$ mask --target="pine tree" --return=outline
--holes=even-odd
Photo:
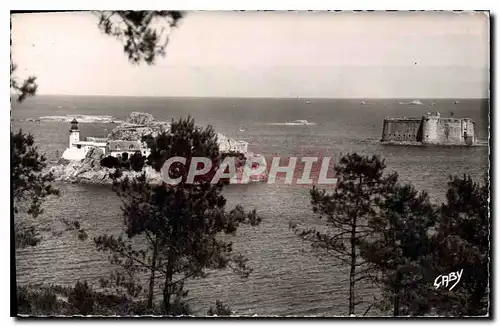
[[[188,166],[193,157],[205,157],[212,158],[216,168],[220,161],[216,135],[211,127],[203,129],[196,127],[193,119],[189,118],[173,122],[170,134],[158,136],[152,149],[152,165],[159,171],[166,159],[176,156],[181,156],[187,160],[186,165],[171,166],[172,178],[180,177],[182,181],[176,185],[164,183],[157,185],[148,184],[144,175],[139,178],[115,183],[115,189],[122,201],[126,237],[117,237],[104,235],[95,239],[97,250],[110,252],[111,263],[120,265],[125,271],[115,284],[130,289],[130,278],[123,278],[124,274],[131,277],[138,272],[149,273],[149,282],[146,288],[147,308],[154,309],[154,290],[157,285],[161,285],[163,297],[162,314],[167,315],[179,314],[172,307],[172,301],[187,295],[183,284],[189,278],[202,278],[207,276],[207,269],[222,269],[228,267],[246,277],[251,271],[242,255],[233,253],[232,243],[221,236],[234,234],[241,223],[256,225],[261,222],[255,211],[246,212],[239,206],[230,211],[226,211],[226,201],[222,193],[223,183],[211,184],[210,179],[202,176],[193,183],[187,183]],[[137,287],[138,280],[132,283],[137,297],[141,292],[142,286]]]
[[[40,155],[34,141],[34,137],[29,134],[24,134],[21,129],[17,134],[11,134],[11,166],[12,171],[11,178],[13,198],[13,218],[15,229],[15,241],[16,247],[33,246],[39,243],[40,239],[37,231],[34,226],[15,218],[21,213],[25,213],[33,217],[37,217],[42,212],[41,205],[44,199],[51,195],[58,195],[59,191],[52,186],[53,176],[43,171],[46,166],[46,160],[44,156]]]
[[[343,156],[334,167],[338,181],[335,189],[332,193],[312,187],[311,194],[313,209],[314,213],[319,213],[321,218],[326,218],[329,232],[324,232],[313,229],[301,230],[296,226],[292,226],[300,237],[305,240],[310,241],[315,248],[323,250],[343,265],[349,266],[349,302],[348,315],[354,315],[356,306],[362,301],[356,301],[356,284],[363,280],[372,278],[373,265],[362,258],[360,254],[360,246],[373,232],[368,224],[369,220],[377,214],[374,203],[384,196],[384,192],[397,181],[397,175],[382,176],[386,164],[378,156],[366,157],[354,153]]]
[[[382,308],[391,309],[394,316],[405,315],[422,315],[430,311],[428,300],[432,284],[429,280],[429,262],[431,253],[430,238],[430,229],[434,226],[436,219],[436,210],[430,201],[427,192],[419,192],[411,185],[403,185],[395,184],[388,188],[383,199],[376,204],[380,213],[370,218],[369,224],[373,231],[372,236],[363,243],[361,253],[364,259],[374,265],[378,273],[375,282],[382,287]]]
[[[167,29],[176,27],[185,14],[179,11],[103,11],[96,14],[99,18],[98,26],[100,30],[106,34],[114,37],[123,44],[123,51],[127,54],[129,61],[136,64],[144,62],[150,65],[154,64],[157,57],[165,55],[165,51],[169,40]]]
[[[457,316],[461,315],[474,316],[486,315],[489,311],[490,261],[490,247],[489,182],[486,176],[482,185],[476,182],[469,176],[459,177],[455,176],[450,178],[445,202],[442,206],[437,231],[433,238],[434,254],[433,258],[435,277],[452,272],[463,270],[462,276],[458,285],[452,291],[442,288],[436,290],[436,294],[432,302],[436,312],[439,314]]]

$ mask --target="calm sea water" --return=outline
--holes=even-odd
[[[428,190],[436,204],[443,200],[449,174],[469,174],[479,180],[488,169],[488,147],[410,147],[381,145],[382,121],[385,116],[419,116],[438,109],[443,116],[453,112],[456,117],[469,117],[475,120],[478,138],[488,140],[488,101],[472,99],[453,104],[453,99],[421,100],[425,105],[400,105],[398,99],[368,100],[363,104],[358,100],[313,99],[308,103],[303,99],[156,98],[117,97],[36,96],[22,104],[14,104],[12,111],[12,127],[16,132],[20,128],[35,135],[40,150],[45,153],[50,162],[56,161],[68,145],[68,123],[52,122],[24,122],[26,118],[50,115],[85,114],[94,115],[111,115],[122,120],[132,111],[151,112],[159,121],[191,115],[199,125],[212,124],[218,132],[249,142],[251,151],[266,155],[299,156],[329,155],[337,158],[342,153],[354,152],[380,155],[386,160],[387,172],[398,172],[402,181],[411,182],[420,189]],[[249,209],[256,208],[265,220],[256,228],[242,228],[234,238],[235,249],[247,256],[254,271],[246,281],[227,271],[213,272],[208,278],[189,282],[186,286],[190,291],[189,296],[193,309],[201,316],[218,299],[230,305],[238,314],[279,315],[346,315],[348,306],[348,272],[331,260],[322,260],[315,255],[308,244],[300,241],[289,229],[289,221],[304,223],[308,226],[323,225],[311,212],[308,189],[284,185],[254,184],[250,185],[232,185],[225,190],[229,208],[239,203]],[[103,233],[121,233],[120,201],[108,186],[82,185],[57,183],[62,195],[58,198],[50,199],[45,203],[45,213],[38,219],[44,239],[40,246],[16,251],[17,283],[53,283],[70,285],[79,280],[88,280],[96,284],[99,278],[108,276],[110,271],[106,256],[95,250],[92,238]],[[79,220],[89,233],[89,240],[82,242],[70,233],[54,234],[63,229],[59,220],[64,217]],[[82,124],[80,126],[82,136],[104,136],[116,125],[110,124]],[[270,124],[306,118],[316,126],[278,126]],[[369,285],[363,285],[358,295],[369,302],[378,291]],[[362,315],[365,304],[357,313]]]

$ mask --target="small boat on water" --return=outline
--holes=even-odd
[[[295,120],[293,121],[284,123],[287,125],[315,125],[315,123],[309,122],[306,120]]]
[[[306,104],[310,104],[313,102],[310,100],[306,100],[305,102]]]
[[[240,127],[239,132],[245,132],[245,129],[241,128]]]
[[[401,101],[399,101],[398,104],[403,105],[423,105],[423,103],[419,100],[413,100],[409,102]]]
[[[362,101],[361,102],[362,105],[366,105],[368,103],[364,100]]]
[[[308,120],[295,120],[293,121],[289,121],[282,123],[269,123],[269,125],[280,126],[303,126],[316,125],[316,123],[307,121]]]
[[[459,104],[460,102],[460,100],[456,100],[455,99],[454,104]]]

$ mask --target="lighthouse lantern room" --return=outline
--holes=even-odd
[[[72,148],[74,144],[80,141],[80,132],[78,126],[78,121],[75,119],[72,120],[71,125],[69,132],[69,147]]]

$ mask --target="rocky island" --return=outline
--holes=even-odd
[[[101,123],[106,124],[115,123],[113,124],[123,123],[123,121],[119,120],[114,117],[107,115],[86,115],[80,114],[82,115],[76,115],[54,116],[45,116],[28,118],[23,121],[30,122],[72,122],[75,118],[78,122],[85,123]]]
[[[62,157],[56,165],[50,167],[49,171],[54,176],[55,180],[76,183],[99,184],[110,184],[114,181],[112,177],[116,170],[115,168],[109,168],[101,166],[101,161],[107,156],[119,156],[125,153],[132,155],[139,151],[145,156],[149,155],[149,150],[142,141],[145,136],[155,137],[163,133],[168,133],[171,126],[170,122],[157,121],[150,113],[134,112],[129,115],[125,121],[113,129],[106,138],[87,137],[84,141],[80,141],[78,122],[75,118],[71,124],[69,140],[69,146],[64,152]],[[244,141],[239,141],[229,138],[222,134],[218,133],[219,149],[221,153],[237,152],[243,154],[247,158],[258,156],[248,151],[248,143]],[[145,164],[141,171],[127,170],[122,172],[120,179],[136,177],[144,173],[148,182],[153,184],[162,182],[160,172]],[[251,177],[251,182],[267,181],[266,173]],[[237,168],[237,175],[243,174],[243,166]]]

